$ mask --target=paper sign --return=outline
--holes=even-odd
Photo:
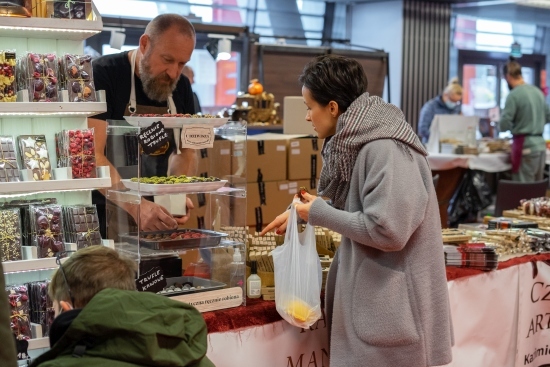
[[[145,154],[152,154],[164,145],[168,144],[169,138],[167,133],[162,122],[158,121],[146,128],[141,129],[141,131],[138,135],[138,139],[141,146]]]
[[[160,267],[155,267],[143,274],[136,280],[136,284],[138,291],[146,291],[155,293],[163,290],[167,283],[162,270]]]
[[[212,127],[207,127],[200,125],[187,125],[182,128],[181,136],[182,144],[183,148],[199,149],[206,148],[212,148],[214,139],[214,131]]]

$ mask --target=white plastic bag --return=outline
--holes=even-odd
[[[274,264],[275,292],[276,309],[283,318],[292,325],[303,328],[307,328],[314,324],[321,316],[321,309],[320,296],[322,277],[322,272],[319,257],[317,253],[315,235],[313,226],[307,224],[305,229],[302,233],[298,233],[296,206],[292,205],[287,227],[284,244],[271,252]]]

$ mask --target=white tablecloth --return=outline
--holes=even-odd
[[[480,170],[493,173],[506,171],[511,169],[510,157],[509,153],[482,153],[478,155],[454,154],[430,153],[427,157],[429,163],[432,170],[447,170],[459,167],[475,170]]]

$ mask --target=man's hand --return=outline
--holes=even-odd
[[[186,206],[187,210],[186,211],[186,215],[184,216],[179,217],[175,217],[176,222],[177,220],[178,225],[182,225],[186,223],[189,219],[191,214],[191,210],[194,209],[194,205],[189,197],[186,197]]]
[[[140,208],[140,213],[139,217],[140,221],[139,227],[140,231],[160,231],[176,229],[179,223],[172,216],[167,209],[153,202],[142,198]],[[137,218],[134,218],[137,223]]]

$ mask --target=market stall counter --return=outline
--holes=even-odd
[[[448,266],[447,275],[455,336],[452,367],[483,367],[488,366],[511,367],[516,365],[516,359],[523,361],[527,350],[534,350],[530,343],[534,340],[533,329],[529,338],[525,339],[530,325],[525,326],[518,311],[518,298],[521,305],[526,295],[530,294],[533,284],[544,280],[532,278],[536,268],[538,277],[549,276],[545,283],[550,283],[550,266],[546,265],[550,260],[550,253],[520,256],[499,263],[499,270],[489,272]],[[290,366],[328,366],[328,333],[324,316],[308,330],[293,327],[281,319],[275,308],[275,302],[249,299],[245,307],[203,313],[209,332],[208,357],[217,365],[228,367],[235,366],[244,367],[261,365],[265,367]],[[537,330],[536,337],[544,337],[550,330]],[[538,363],[545,358],[550,361],[550,355],[539,357]],[[536,318],[536,311],[527,314]]]

